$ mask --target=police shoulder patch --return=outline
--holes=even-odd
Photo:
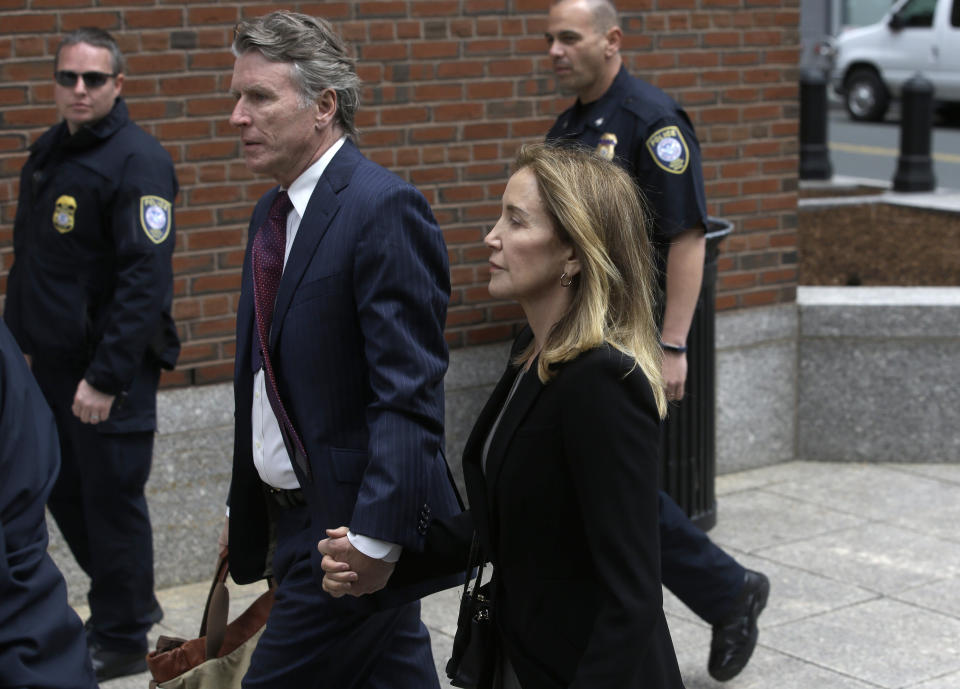
[[[676,125],[669,125],[658,130],[649,136],[646,141],[646,145],[655,163],[665,171],[675,174],[682,174],[686,169],[689,163],[689,150],[680,130]]]
[[[149,239],[156,244],[162,243],[169,235],[171,227],[171,210],[172,206],[170,202],[158,196],[148,195],[140,197],[140,220],[142,228]]]

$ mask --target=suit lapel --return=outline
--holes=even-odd
[[[240,361],[249,361],[252,335],[252,326],[254,321],[252,291],[252,282],[247,275],[250,269],[247,260],[244,265],[241,292],[237,310],[237,352],[244,352]]]
[[[536,370],[537,363],[535,359],[530,369],[524,373],[512,398],[509,402],[491,441],[486,466],[486,483],[492,495],[509,445],[516,431],[526,417],[527,413],[538,397],[544,386],[539,379]],[[510,379],[511,385],[514,379]]]
[[[266,217],[266,210],[271,204],[277,192],[276,188],[269,196],[269,202],[265,199],[258,204],[253,213],[248,231],[248,239],[242,271],[240,296],[237,308],[237,332],[236,353],[237,369],[235,377],[243,371],[248,371],[250,367],[253,324],[255,320],[253,292],[252,249],[255,236]],[[262,213],[257,212],[262,207]]]
[[[504,455],[514,434],[543,388],[535,371],[525,373],[503,416],[491,442],[487,460],[486,473],[481,466],[483,447],[490,429],[502,407],[518,373],[518,367],[509,365],[499,381],[479,416],[465,446],[463,460],[464,475],[471,475],[471,480],[467,480],[468,495],[470,506],[480,532],[489,534],[492,540],[496,539],[494,513],[495,484],[504,460]]]
[[[283,324],[284,318],[299,284],[316,251],[318,245],[330,227],[340,208],[339,194],[347,187],[354,170],[362,157],[349,138],[329,163],[314,189],[300,224],[279,284],[270,336],[270,350],[274,352]]]
[[[463,456],[463,468],[470,507],[480,533],[486,534],[490,533],[490,520],[488,491],[481,466],[481,458],[484,443],[490,428],[508,393],[517,370],[514,366],[508,365],[484,406],[473,427],[464,447]]]

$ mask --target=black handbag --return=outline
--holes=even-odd
[[[446,673],[453,686],[464,689],[478,689],[484,679],[488,677],[492,669],[494,642],[494,632],[491,617],[490,584],[482,585],[482,578],[484,563],[481,557],[474,588],[470,589],[469,585],[472,572],[471,564],[476,561],[480,551],[478,534],[474,532],[461,600],[457,626],[451,656],[446,665]]]

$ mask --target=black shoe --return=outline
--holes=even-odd
[[[761,573],[747,569],[742,592],[738,600],[736,611],[725,621],[713,627],[713,632],[708,667],[709,674],[718,681],[727,681],[734,677],[746,666],[756,645],[758,636],[757,619],[767,603],[770,585],[767,577]]]
[[[150,613],[149,619],[151,626],[160,622],[164,616],[163,610],[158,601],[154,597],[154,606]],[[88,647],[92,647],[92,637],[94,629],[93,619],[90,616],[84,623],[84,630],[86,634]]]
[[[94,643],[89,645],[89,649],[92,665],[98,682],[120,677],[142,673],[147,670],[146,651],[110,651]]]

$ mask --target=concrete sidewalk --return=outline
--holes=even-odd
[[[710,535],[747,566],[765,572],[773,583],[768,607],[760,618],[760,643],[747,669],[724,686],[740,689],[902,689],[957,689],[960,685],[960,464],[843,464],[792,462],[718,477],[719,522]],[[705,671],[711,630],[667,592],[664,603],[687,689],[719,687]],[[159,633],[191,637],[197,632],[208,585],[207,581],[157,592],[167,616],[151,635],[151,645]],[[458,591],[450,589],[425,599],[423,616],[432,633],[435,658],[441,676],[455,629]],[[265,588],[261,585],[232,588],[233,612],[239,612]],[[103,683],[105,689],[145,689],[150,678],[146,674]]]

